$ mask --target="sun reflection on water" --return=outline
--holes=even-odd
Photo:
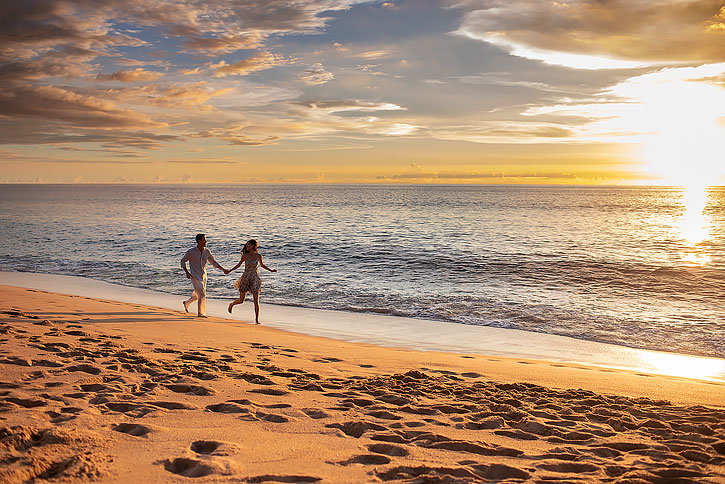
[[[699,265],[710,263],[712,257],[703,251],[701,244],[710,238],[710,234],[709,220],[705,212],[705,209],[708,203],[708,192],[706,187],[702,186],[689,186],[683,188],[681,202],[684,208],[684,212],[678,222],[678,229],[680,237],[684,240],[685,244],[682,253],[682,259],[687,262]]]

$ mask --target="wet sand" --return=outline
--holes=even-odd
[[[725,384],[602,367],[475,354],[425,352],[338,341],[221,318],[199,319],[180,311],[0,285],[0,482],[158,482],[211,482],[403,482],[407,483],[546,482],[716,483],[725,481]]]

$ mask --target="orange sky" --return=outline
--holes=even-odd
[[[158,182],[596,183],[722,184],[725,167],[720,140],[725,139],[725,7],[721,1],[584,1],[488,0],[359,2],[354,0],[266,1],[109,0],[101,3],[58,0],[44,3],[17,2],[0,10],[0,182]]]

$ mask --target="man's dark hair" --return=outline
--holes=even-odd
[[[203,238],[205,237],[205,234],[201,233],[200,233],[196,235],[196,239],[195,237],[197,243]]]

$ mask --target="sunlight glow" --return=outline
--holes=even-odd
[[[725,365],[724,360],[712,358],[697,357],[664,353],[647,352],[641,355],[644,368],[655,373],[660,374],[678,376],[688,378],[706,380],[720,380],[725,374]]]
[[[722,149],[722,141],[725,137],[725,128],[721,122],[725,112],[725,89],[707,80],[707,76],[722,75],[724,65],[719,64],[697,68],[667,69],[654,74],[636,78],[613,89],[614,94],[630,98],[639,102],[638,108],[633,114],[633,119],[624,121],[637,122],[642,129],[646,129],[650,134],[643,137],[642,157],[648,166],[647,171],[658,178],[664,184],[696,188],[719,184],[725,171],[725,153]]]

